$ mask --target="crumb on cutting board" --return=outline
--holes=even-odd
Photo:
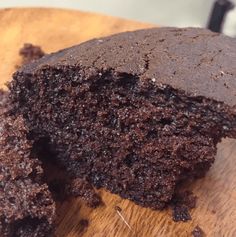
[[[187,206],[181,205],[179,206],[174,206],[172,209],[172,217],[173,221],[177,222],[181,221],[185,222],[189,220],[192,220],[191,216],[189,212],[189,208]]]
[[[89,225],[89,220],[85,219],[81,219],[79,222],[80,232],[84,232],[86,228],[87,229]]]
[[[115,206],[114,209],[119,212],[122,212],[122,208],[119,206]]]
[[[205,235],[202,229],[197,225],[192,232],[192,236],[195,237],[204,237]]]
[[[40,46],[34,45],[30,43],[25,43],[21,49],[19,50],[19,54],[22,58],[22,64],[26,64],[38,59],[44,56],[45,54],[45,53],[41,48]]]
[[[196,207],[196,205],[197,197],[190,191],[184,191],[182,192],[176,193],[172,199],[170,204],[172,211],[172,219],[176,222],[181,221],[185,222],[192,219],[190,214],[189,211],[190,210]]]

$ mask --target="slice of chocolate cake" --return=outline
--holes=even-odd
[[[41,163],[31,152],[31,143],[27,139],[28,131],[24,125],[22,117],[20,116],[16,118],[10,117],[6,114],[8,107],[7,102],[8,93],[6,92],[0,91],[0,174],[0,237],[48,237],[52,231],[53,222],[55,217],[55,205],[51,197],[48,187],[43,181]]]
[[[112,192],[143,206],[156,209],[161,208],[171,199],[180,182],[203,176],[213,163],[216,152],[216,145],[225,136],[236,138],[236,40],[228,37],[202,29],[190,28],[183,29],[169,28],[154,29],[123,33],[109,37],[93,40],[46,56],[30,64],[24,66],[14,74],[10,89],[11,102],[14,106],[13,113],[24,117],[29,133],[29,138],[35,141],[43,141],[56,155],[57,162],[65,167],[72,176],[85,179],[97,187],[104,187]]]

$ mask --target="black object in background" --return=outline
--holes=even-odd
[[[212,10],[208,25],[208,27],[207,28],[215,32],[221,32],[224,19],[228,11],[234,8],[234,4],[231,1],[227,0],[217,0],[214,4]]]

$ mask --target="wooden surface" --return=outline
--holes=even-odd
[[[186,223],[174,223],[171,219],[170,211],[166,210],[161,212],[142,208],[127,200],[122,200],[117,196],[101,190],[100,193],[105,205],[94,210],[87,207],[79,199],[67,201],[65,203],[58,205],[58,213],[57,228],[55,234],[56,237],[163,237],[184,237],[191,236],[191,232],[196,225],[200,226],[209,237],[236,237],[236,141],[227,139],[219,145],[217,159],[212,168],[204,179],[199,180],[192,185],[193,192],[198,196],[197,208],[191,212],[193,220]],[[51,52],[92,38],[106,35],[117,32],[147,27],[150,25],[94,14],[82,13],[77,11],[45,9],[8,9],[0,11],[0,80],[1,86],[11,78],[11,74],[14,70],[15,65],[19,64],[19,60],[18,51],[24,42],[29,42],[40,45],[47,52]],[[122,208],[122,214],[130,227],[127,226],[114,208],[116,205]],[[80,219],[89,219],[89,226],[85,230],[80,226]]]

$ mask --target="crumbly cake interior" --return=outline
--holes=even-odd
[[[12,117],[7,115],[8,105],[8,93],[6,92],[0,91],[0,174],[0,236],[3,237],[33,237],[31,236],[43,237],[49,236],[53,228],[53,224],[55,217],[55,204],[48,189],[48,187],[43,178],[43,171],[40,162],[35,155],[31,153],[32,144],[27,139],[28,131],[21,116],[17,117]]]
[[[213,163],[216,152],[216,144],[225,136],[236,137],[235,114],[231,108],[223,103],[202,97],[188,95],[182,91],[173,89],[169,86],[156,84],[155,79],[141,79],[136,75],[117,73],[113,70],[99,71],[91,77],[86,76],[83,69],[74,66],[58,68],[46,67],[31,75],[16,73],[11,86],[11,99],[15,107],[13,113],[22,114],[30,131],[29,138],[35,141],[44,141],[57,158],[57,162],[64,167],[72,176],[83,178],[97,187],[104,187],[111,191],[131,200],[138,204],[156,209],[163,208],[170,199],[175,191],[176,185],[181,181],[203,176]]]

